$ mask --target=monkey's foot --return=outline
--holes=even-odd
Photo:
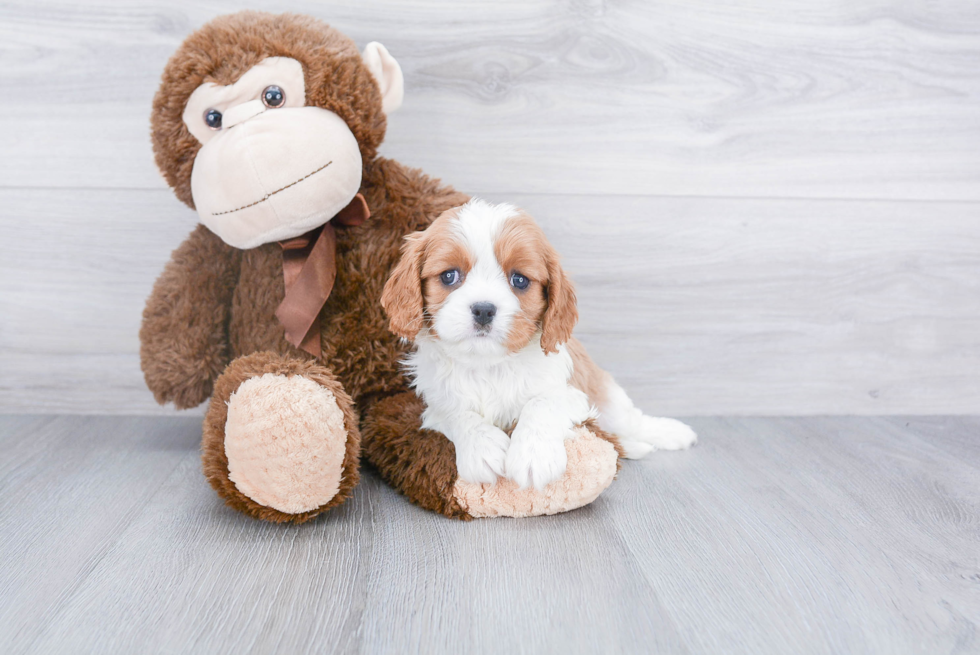
[[[591,421],[585,426],[579,426],[577,437],[564,441],[567,457],[567,465],[564,475],[541,490],[530,487],[522,489],[513,480],[502,478],[491,484],[470,483],[457,478],[453,492],[456,500],[471,517],[493,517],[497,516],[522,517],[556,514],[584,506],[592,502],[611,484],[617,473],[620,453],[617,442]]]
[[[465,482],[457,477],[455,446],[441,433],[421,428],[421,416],[425,404],[410,390],[381,400],[367,411],[364,422],[364,455],[378,470],[385,480],[419,506],[461,520],[498,516],[525,517],[565,512],[591,503],[609,487],[616,475],[623,451],[616,437],[601,430],[594,419],[577,428],[577,437],[565,440],[567,466],[563,476],[540,491],[533,488],[521,489],[512,480],[500,478],[493,484]]]
[[[257,353],[234,361],[218,380],[205,423],[203,450],[205,472],[212,485],[229,505],[257,518],[273,521],[302,522],[344,501],[358,482],[359,436],[351,402],[338,381],[323,367],[312,362],[285,359],[272,353]]]

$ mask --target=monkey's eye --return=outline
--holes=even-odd
[[[520,290],[526,290],[530,283],[530,280],[525,276],[518,272],[513,272],[510,278],[510,282],[512,286]]]
[[[216,131],[221,129],[222,125],[222,116],[221,112],[215,109],[210,109],[205,113],[204,120],[209,128]]]
[[[270,85],[263,90],[262,97],[263,104],[267,107],[272,108],[277,108],[283,105],[285,101],[285,94],[279,86],[274,85]]]
[[[440,278],[441,282],[446,286],[453,286],[459,283],[461,276],[459,269],[451,269],[441,273]]]

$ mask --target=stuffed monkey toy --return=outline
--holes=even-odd
[[[199,213],[200,223],[173,254],[147,300],[140,333],[142,370],[156,401],[187,409],[211,399],[203,427],[202,464],[208,481],[228,505],[257,519],[300,523],[343,503],[356,489],[362,455],[393,486],[419,506],[455,518],[540,515],[568,510],[591,502],[612,482],[618,466],[619,444],[591,423],[579,428],[579,437],[566,441],[568,468],[564,477],[540,492],[501,479],[494,485],[458,481],[453,446],[442,434],[420,429],[421,401],[409,390],[399,364],[409,346],[389,331],[380,299],[387,277],[398,261],[403,238],[469,198],[419,172],[376,154],[386,130],[386,115],[401,104],[404,84],[400,67],[383,46],[371,42],[361,54],[350,39],[320,21],[304,16],[245,12],[217,18],[188,37],[167,64],[152,109],[152,140],[156,163],[179,199]]]

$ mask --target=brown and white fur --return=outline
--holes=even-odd
[[[422,426],[443,433],[455,446],[458,475],[465,481],[491,483],[503,475],[526,487],[533,484],[538,490],[561,477],[567,467],[564,440],[573,436],[573,428],[589,418],[597,418],[601,428],[617,436],[628,458],[639,458],[656,449],[684,449],[696,442],[696,435],[687,425],[675,420],[644,415],[609,374],[598,367],[571,333],[578,317],[574,287],[560,265],[558,255],[531,217],[512,206],[473,200],[442,215],[424,231],[407,236],[401,259],[388,281],[381,298],[393,332],[416,343],[406,362],[416,392],[426,403]]]

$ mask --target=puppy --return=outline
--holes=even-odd
[[[677,420],[644,416],[608,373],[597,367],[571,333],[578,317],[574,287],[560,265],[558,255],[532,218],[509,204],[492,205],[477,199],[442,214],[424,231],[407,236],[402,258],[387,281],[381,300],[394,333],[416,344],[406,363],[415,390],[427,405],[422,417],[422,427],[443,433],[455,446],[458,476],[470,482],[491,483],[503,475],[526,487],[542,488],[561,477],[567,465],[564,440],[574,435],[573,428],[589,418],[597,418],[601,428],[617,436],[628,458],[640,458],[655,449],[683,449],[697,441],[694,431]]]

